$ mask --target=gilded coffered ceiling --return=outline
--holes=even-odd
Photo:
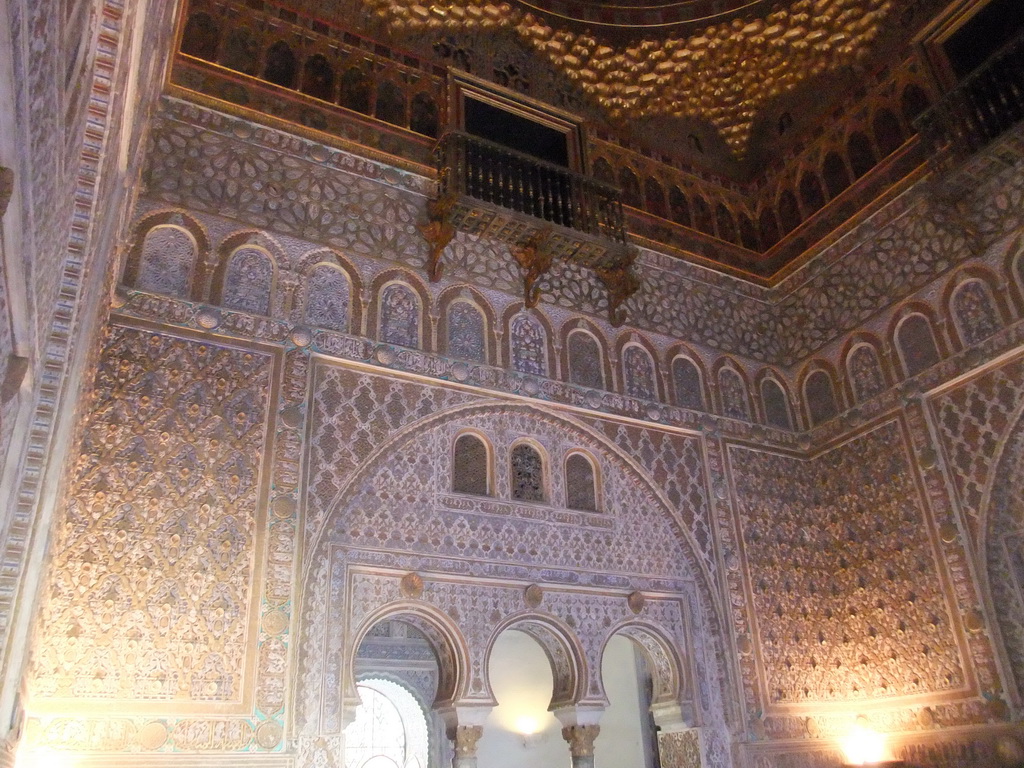
[[[497,49],[511,44],[547,64],[583,101],[597,108],[612,126],[646,133],[645,142],[658,150],[686,149],[688,134],[695,132],[698,151],[721,154],[718,164],[746,165],[753,156],[759,166],[765,150],[754,146],[758,122],[784,101],[798,129],[822,115],[870,72],[882,68],[935,7],[935,0],[795,0],[783,2],[728,0],[655,3],[651,0],[620,0],[617,4],[582,0],[539,0],[515,2],[484,0],[365,0],[360,14],[365,30],[385,33],[396,43],[421,52],[434,41],[447,37],[472,38],[473,53],[478,56],[481,40]]]

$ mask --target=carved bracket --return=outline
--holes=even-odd
[[[454,196],[444,196],[436,200],[429,200],[427,204],[428,222],[418,227],[430,247],[426,268],[431,282],[437,282],[441,278],[443,270],[442,256],[445,249],[455,235],[455,227],[452,221],[452,213],[457,201]]]
[[[549,271],[553,262],[553,254],[544,247],[546,242],[550,235],[551,229],[542,229],[533,233],[524,243],[512,248],[512,253],[522,271],[524,290],[524,303],[527,308],[533,308],[538,304],[540,295],[539,279]]]
[[[625,322],[627,314],[623,306],[626,300],[640,289],[640,281],[634,272],[632,267],[637,257],[637,252],[631,248],[627,252],[624,258],[613,266],[595,268],[595,272],[608,291],[609,313],[609,320],[613,327],[619,327]]]

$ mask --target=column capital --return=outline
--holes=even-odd
[[[592,758],[594,754],[594,742],[600,731],[600,726],[593,724],[588,725],[573,725],[562,727],[562,737],[569,743],[570,753],[573,758]]]

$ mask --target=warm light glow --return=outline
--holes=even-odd
[[[522,735],[531,735],[540,731],[540,724],[536,718],[528,715],[522,715],[517,718],[515,722],[515,731]]]
[[[19,749],[15,764],[17,768],[75,768],[79,763],[79,756],[73,753],[43,748],[39,749]]]
[[[854,765],[869,765],[882,762],[886,759],[885,736],[868,727],[862,719],[858,718],[848,735],[842,740],[841,745],[847,764]]]

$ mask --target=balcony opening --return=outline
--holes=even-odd
[[[1024,29],[1024,16],[1020,0],[992,0],[958,28],[943,44],[943,50],[958,81],[963,79],[976,70]]]
[[[464,103],[465,132],[562,167],[569,168],[569,147],[566,133],[522,115],[469,96]]]

